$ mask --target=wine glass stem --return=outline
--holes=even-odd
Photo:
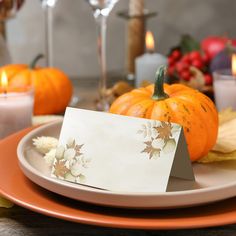
[[[99,15],[96,19],[97,24],[98,28],[98,37],[97,42],[99,59],[100,63],[101,77],[99,83],[99,90],[100,102],[101,110],[105,111],[109,109],[109,103],[106,98],[107,80],[107,70],[106,65],[107,67],[106,54],[106,36],[107,20],[107,16]]]
[[[53,65],[53,34],[52,30],[53,26],[53,22],[52,7],[48,6],[46,6],[45,8],[44,6],[45,22],[45,50],[46,54],[45,57],[46,61],[46,65],[49,67],[52,67]]]

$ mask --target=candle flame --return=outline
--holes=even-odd
[[[235,77],[236,75],[236,54],[233,54],[232,57],[232,73]]]
[[[8,84],[8,79],[5,71],[3,69],[1,76],[1,86],[5,94],[7,92]]]
[[[147,31],[146,34],[145,38],[146,44],[146,49],[151,52],[153,52],[155,47],[153,34],[152,33],[151,31]]]

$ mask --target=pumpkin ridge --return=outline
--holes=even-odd
[[[58,108],[57,113],[62,112],[69,102],[70,102],[73,91],[73,88],[71,82],[62,71],[57,70],[54,68],[50,68],[46,70],[44,69],[42,69],[43,72],[47,74],[48,78],[50,78],[50,82],[54,85],[54,88],[56,88],[57,94],[56,93],[58,100],[61,102],[57,102]],[[57,78],[59,78],[61,79],[61,83],[59,85],[57,82]],[[63,90],[66,86],[67,90]],[[60,92],[60,90],[62,91],[64,92]],[[53,75],[55,76],[52,76]]]
[[[139,117],[144,118],[147,110],[149,106],[152,102],[150,99],[144,99],[146,100],[141,100],[138,102],[134,104],[127,110],[126,114],[129,116]]]
[[[9,83],[13,77],[18,73],[21,71],[26,69],[27,67],[23,65],[14,65],[14,72],[10,65],[8,65],[6,66],[1,68],[1,73],[3,69],[4,70],[5,70],[9,80]]]
[[[167,117],[169,116],[165,101],[167,100],[161,100],[157,102],[155,100],[154,103],[153,109],[150,116],[150,119],[165,121],[168,121],[169,118]]]
[[[31,86],[32,84],[32,79],[31,81],[29,74],[30,74],[30,70],[29,72],[27,67],[23,69],[19,71],[20,72],[13,74],[15,75],[11,77],[10,81],[9,81],[11,85],[16,86]],[[27,79],[25,78],[24,74],[28,74]]]
[[[13,72],[15,73],[11,75],[11,78],[14,78],[16,75],[17,74],[26,69],[27,68],[21,68],[23,69],[18,69],[20,70]]]
[[[201,113],[201,108],[202,104],[198,99],[192,98],[194,99],[192,100],[187,97],[185,97],[186,95],[183,95],[183,98],[181,95],[181,98],[187,102],[192,104],[193,106],[194,104],[193,100],[195,100],[199,103],[199,106],[197,107],[195,106],[198,111],[198,118],[200,117],[202,121],[201,123],[204,127],[205,130],[208,131],[209,131],[209,122],[211,122],[208,117],[206,118],[204,113]],[[211,148],[212,148],[212,143],[210,142],[209,141],[211,137],[211,135],[209,135],[209,132],[207,132],[207,139],[205,140],[208,140],[205,144],[203,151],[201,155],[202,156],[203,156],[208,153],[205,153],[204,150]],[[191,96],[189,93],[187,96],[188,96],[192,97]]]
[[[212,139],[211,146],[212,147],[216,142],[218,131],[218,114],[216,110],[215,111],[214,106],[212,102],[209,98],[205,96],[201,96],[203,95],[199,93],[197,95],[199,100],[201,100],[207,108],[208,110],[207,115],[209,115],[211,117],[212,121],[209,121],[209,119],[208,119],[208,123],[211,122],[209,123],[213,125],[216,127],[212,127],[211,132],[211,136],[215,137],[215,139]]]
[[[151,117],[152,111],[155,104],[155,103],[152,99],[152,104],[148,107],[146,113],[145,118],[150,119]]]
[[[119,97],[111,106],[109,111],[112,113],[120,114],[121,115],[125,114],[128,110],[128,109],[134,104],[130,102],[132,101],[133,103],[133,101],[136,97],[136,101],[140,101],[142,99],[146,98],[146,96],[141,96],[137,99],[135,94],[131,93],[126,93]]]
[[[52,85],[53,87],[56,91],[57,96],[56,96],[59,101],[59,102],[56,103],[55,113],[60,112],[60,107],[59,107],[61,103],[61,99],[62,100],[60,95],[59,95],[60,93],[57,87],[54,82],[55,79],[56,81],[56,78],[52,78],[44,69],[42,69],[39,71],[38,72],[43,74],[44,76],[45,77],[46,77],[47,82],[50,83],[51,87]]]
[[[128,113],[130,108],[133,106],[136,106],[139,102],[144,100],[145,98],[145,102],[147,100],[149,100],[145,97],[146,98],[143,97],[138,97],[140,98],[136,98],[136,100],[132,101],[132,104],[131,102],[127,108],[126,113]]]
[[[150,92],[144,88],[143,87],[141,91],[141,89],[139,90],[140,89],[135,89],[132,91],[131,92],[131,93],[136,95],[149,97],[151,95],[149,94]]]
[[[211,112],[215,114],[216,115],[212,117],[216,118],[214,119],[218,124],[218,114],[216,110],[215,110],[212,102],[208,97],[204,96],[198,92],[196,95],[196,97],[197,95],[199,99],[203,100],[203,99],[205,100],[204,103]]]
[[[42,70],[31,70],[32,76],[32,78],[34,78],[35,87],[38,88],[36,92],[37,94],[36,98],[38,98],[37,101],[37,103],[42,104],[44,104],[44,107],[38,107],[39,110],[41,115],[49,113],[50,110],[53,109],[53,102],[52,102],[54,97],[52,96],[51,92],[49,93],[47,93],[47,97],[43,96],[43,92],[41,91],[50,91],[52,87],[51,86],[49,82],[48,84],[48,79],[44,77],[46,76],[40,71]],[[55,113],[57,112],[55,109]]]
[[[177,120],[176,112],[174,111],[173,107],[174,103],[176,106],[176,101],[173,102],[171,99],[168,99],[164,101],[168,104],[169,109],[170,107],[172,120]],[[175,121],[174,123],[176,123]]]
[[[198,116],[198,120],[201,120],[200,125],[201,123],[200,128],[202,125],[202,129],[199,128],[196,133],[195,131],[194,134],[194,135],[199,132],[201,132],[197,137],[197,139],[201,139],[202,144],[204,139],[204,145],[200,145],[200,147],[198,151],[199,152],[199,156],[201,156],[205,153],[204,152],[209,145],[209,143],[208,141],[210,137],[209,138],[208,132],[202,132],[200,131],[205,131],[207,130],[206,121],[205,117],[203,117],[201,111],[200,113],[199,108],[196,108],[196,107],[195,103],[191,100],[189,99],[185,99],[185,95],[184,94],[180,97],[177,98],[181,100],[182,100],[183,105],[187,107],[191,106],[194,109],[196,109],[199,111],[197,112]],[[185,107],[184,109],[188,115],[189,113],[190,119],[192,115],[190,111],[185,110]],[[187,134],[191,131],[187,129],[186,128]],[[187,103],[188,105],[185,104]],[[196,100],[195,98],[194,100]]]

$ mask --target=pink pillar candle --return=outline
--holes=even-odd
[[[34,101],[34,96],[33,90],[29,90],[29,91],[24,92],[0,93],[0,139],[1,139],[11,134],[27,127],[31,126],[32,122],[32,118]]]

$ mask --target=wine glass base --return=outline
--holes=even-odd
[[[76,107],[80,101],[81,100],[79,96],[75,95],[73,95],[69,104],[70,107]]]
[[[100,100],[102,99],[96,101],[96,109],[97,111],[101,111],[108,112],[110,107],[110,103],[108,101],[104,100]]]

